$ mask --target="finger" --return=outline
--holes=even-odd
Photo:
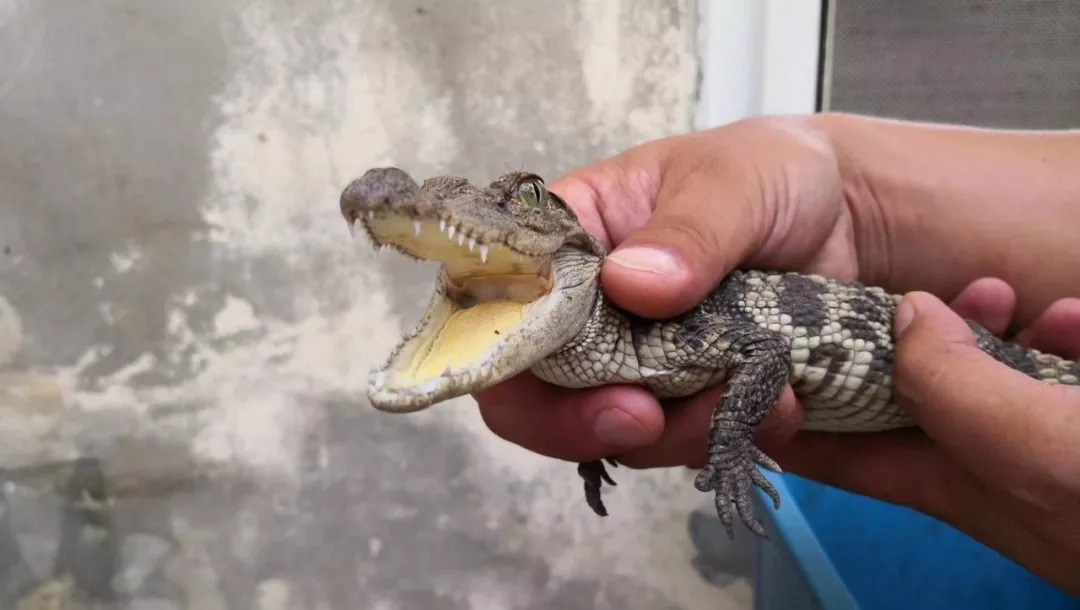
[[[584,229],[595,237],[609,250],[613,248],[613,242],[600,214],[599,207],[601,198],[597,190],[592,187],[592,182],[588,178],[594,174],[607,174],[606,168],[607,162],[602,162],[559,179],[551,184],[549,188],[551,192],[561,197],[574,212]]]
[[[974,337],[966,324],[938,299],[925,293],[913,293],[904,297],[897,312],[898,343],[896,351],[894,386],[899,399],[927,434],[953,457],[973,472],[1006,480],[1019,481],[1031,477],[1050,476],[1064,468],[1077,440],[1069,437],[1080,425],[1080,396],[1066,388],[1050,385],[1007,368],[978,349]]]
[[[762,205],[733,168],[718,168],[681,174],[677,169],[669,169],[657,194],[656,205],[647,224],[630,234],[605,261],[602,271],[602,282],[609,297],[618,304],[644,317],[661,318],[679,314],[700,303],[721,279],[760,245],[766,221],[761,212]]]
[[[926,436],[915,428],[894,431],[862,434],[814,432],[801,431],[785,442],[764,439],[758,443],[761,449],[780,464],[785,471],[835,487],[890,503],[901,504],[937,516],[948,514],[950,503],[950,490],[954,488],[955,469]]]
[[[697,136],[669,138],[646,144],[577,171],[553,183],[551,189],[573,206],[585,228],[594,234],[603,233],[605,246],[616,249],[605,262],[601,279],[606,293],[618,304],[644,317],[660,318],[681,313],[696,304],[731,269],[751,251],[755,243],[755,232],[746,228],[756,227],[759,234],[764,231],[760,204],[753,198],[761,192],[747,184],[745,167],[740,170],[715,162],[704,170],[703,161],[677,163],[671,161],[672,151]]]
[[[483,419],[488,427],[499,437],[545,456],[573,461],[585,461],[603,458],[656,441],[664,431],[663,413],[657,400],[645,390],[637,387],[616,385],[591,389],[571,390],[550,385],[527,372],[510,380],[475,395]]]
[[[842,226],[838,162],[826,138],[805,124],[791,121],[760,120],[733,123],[716,129],[667,139],[666,148],[654,160],[659,180],[647,183],[655,193],[653,211],[646,223],[626,236],[605,263],[601,277],[606,292],[618,305],[650,319],[680,314],[698,303],[734,268],[743,263],[772,268],[801,268],[822,251],[830,236]]]
[[[708,449],[707,444],[713,415],[725,390],[724,386],[717,386],[669,407],[665,413],[666,419],[663,436],[656,442],[618,455],[619,462],[632,468],[647,468],[681,466],[700,467],[704,465]],[[802,424],[802,412],[789,386],[755,431],[755,439],[772,439],[779,442],[791,437]]]
[[[651,216],[661,180],[661,162],[678,138],[668,138],[647,143],[628,150],[618,155],[589,165],[573,172],[552,183],[550,190],[561,196],[574,209],[586,230],[595,235],[602,235],[601,241],[610,250],[648,222]]]
[[[665,424],[664,433],[655,443],[617,455],[619,463],[632,468],[649,468],[682,466],[701,467],[705,456],[712,415],[725,388],[719,386],[705,391],[694,397],[665,405]]]
[[[975,321],[995,335],[1000,336],[1005,333],[1012,318],[1016,302],[1015,292],[1007,282],[997,278],[981,278],[971,283],[951,301],[950,306],[958,316]]]
[[[1036,349],[1074,359],[1080,358],[1080,298],[1066,298],[1055,302],[1027,328],[1017,336],[1017,342]]]
[[[725,388],[718,387],[698,395],[683,406],[667,414],[664,434],[658,442],[620,456],[620,461],[625,461],[630,467],[659,467],[681,465],[700,468],[704,465],[708,450],[708,438],[715,410]],[[754,431],[755,442],[767,442],[782,443],[797,433],[803,422],[803,412],[790,387],[786,387],[780,398]]]

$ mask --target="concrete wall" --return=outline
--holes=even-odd
[[[413,321],[426,298],[432,269],[397,260],[380,260],[351,243],[336,206],[343,185],[372,165],[395,164],[421,175],[448,171],[483,180],[514,165],[554,176],[642,141],[690,129],[697,80],[696,7],[688,0],[576,0],[572,2],[387,0],[174,2],[0,0],[0,222],[0,479],[0,607],[37,608],[49,594],[114,608],[682,608],[746,606],[747,547],[713,546],[719,530],[685,471],[622,472],[605,521],[587,511],[573,465],[536,457],[489,434],[469,399],[409,417],[375,413],[363,398],[366,373]]]

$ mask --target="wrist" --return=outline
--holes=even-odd
[[[851,216],[859,260],[859,279],[898,292],[922,289],[948,300],[978,277],[996,276],[1010,283],[1018,293],[1017,318],[1028,322],[1052,301],[1062,297],[1080,295],[1080,283],[1074,270],[1080,267],[1080,253],[1073,246],[1075,227],[1080,226],[1080,176],[1073,168],[1080,166],[1080,132],[1026,132],[947,126],[838,114],[821,114],[813,120],[837,153],[846,208]]]

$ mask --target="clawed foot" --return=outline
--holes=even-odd
[[[780,502],[779,494],[758,468],[759,465],[777,473],[781,472],[780,466],[750,442],[736,447],[726,447],[716,452],[710,452],[709,461],[695,479],[695,487],[702,492],[715,491],[715,504],[719,518],[731,539],[734,535],[732,525],[734,520],[733,507],[745,525],[756,535],[765,537],[764,526],[754,518],[752,511],[751,494],[755,485],[763,490],[773,501],[774,507],[779,508]]]
[[[779,465],[750,442],[737,448],[727,448],[710,454],[709,461],[695,479],[695,487],[702,492],[715,491],[715,504],[719,518],[730,538],[734,537],[733,525],[735,512],[754,534],[765,538],[765,527],[753,516],[751,498],[754,485],[760,488],[772,499],[775,509],[780,507],[780,495],[757,467],[761,466],[777,473],[783,472]],[[584,482],[585,498],[591,509],[601,517],[607,516],[608,512],[601,498],[601,489],[603,482],[615,487],[615,482],[608,474],[602,460],[579,463],[578,472]],[[606,462],[614,467],[619,466],[615,460],[608,458]]]
[[[607,511],[601,499],[601,486],[604,481],[613,486],[617,485],[608,474],[602,461],[583,462],[578,465],[578,472],[584,481],[584,488],[586,500],[588,504],[596,514],[602,517],[607,516]],[[614,467],[618,466],[616,461],[609,458],[607,462]]]

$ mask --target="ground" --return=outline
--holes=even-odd
[[[645,140],[691,129],[698,69],[696,9],[691,2],[578,0],[566,3],[366,0],[187,3],[159,0],[50,3],[0,0],[0,276],[0,607],[30,610],[73,596],[82,607],[147,609],[526,608],[745,608],[750,600],[751,543],[743,531],[729,544],[688,471],[620,472],[611,517],[600,521],[584,504],[574,465],[537,457],[488,433],[469,398],[409,417],[375,412],[362,397],[368,371],[421,311],[433,271],[353,245],[337,211],[337,196],[346,183],[372,165],[395,164],[421,176],[444,171],[483,180],[514,165],[553,176]]]

